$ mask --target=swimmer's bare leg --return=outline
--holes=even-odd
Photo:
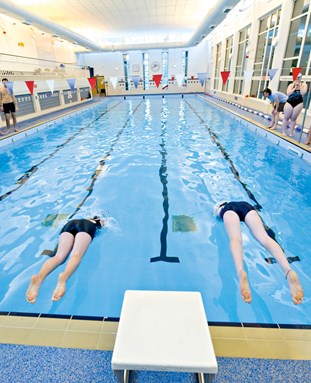
[[[65,232],[60,235],[59,240],[57,252],[54,257],[48,259],[42,266],[38,274],[32,276],[29,287],[26,293],[26,300],[30,303],[35,303],[40,287],[47,275],[64,262],[68,255],[73,245],[74,240],[74,236],[69,233]]]
[[[59,275],[58,283],[55,289],[52,297],[52,301],[57,301],[62,298],[65,293],[66,289],[66,283],[67,281],[79,266],[84,255],[86,251],[92,240],[92,237],[88,233],[84,232],[80,232],[75,235],[74,244],[71,252],[70,257],[65,268],[64,272]]]
[[[302,287],[299,280],[298,276],[294,270],[292,270],[286,257],[281,247],[275,240],[268,236],[267,232],[265,230],[260,217],[255,211],[250,211],[245,218],[245,222],[248,226],[257,240],[269,251],[279,264],[283,271],[286,278],[288,282],[293,301],[296,305],[301,303],[304,295]]]
[[[288,282],[290,290],[294,304],[301,304],[304,296],[304,293],[297,274],[294,270],[290,269],[287,273],[286,278]]]
[[[43,281],[37,276],[39,275],[33,275],[31,278],[30,284],[28,289],[26,293],[26,298],[27,302],[32,303],[32,304],[35,303],[39,290]]]
[[[240,291],[241,295],[243,299],[246,303],[251,303],[252,298],[247,276],[246,272],[243,270],[239,273]]]
[[[233,258],[235,265],[236,271],[239,278],[240,290],[242,297],[245,302],[250,303],[252,298],[251,297],[251,293],[246,272],[245,272],[243,263],[243,259],[242,240],[239,215],[232,211],[228,211],[224,213],[223,218],[226,230],[230,240],[230,248]]]
[[[58,280],[58,282],[53,294],[52,299],[52,301],[57,301],[62,298],[62,297],[65,293],[66,289],[66,283],[67,279],[65,273],[60,273]]]

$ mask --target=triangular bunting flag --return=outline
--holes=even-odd
[[[54,92],[55,80],[46,80],[46,82],[48,86],[48,87],[52,94]]]
[[[110,77],[110,81],[112,84],[115,90],[117,84],[118,78],[117,76],[113,77]]]
[[[300,67],[296,68],[292,68],[292,72],[293,80],[294,82],[299,74],[300,73],[301,73],[302,68]]]
[[[272,81],[275,75],[278,70],[279,69],[270,69],[268,72],[270,79],[270,81]]]
[[[197,73],[198,75],[199,80],[201,84],[201,86],[203,86],[206,78],[207,76],[207,72],[202,72],[204,73]]]
[[[160,84],[162,76],[162,74],[156,74],[154,75],[153,76],[153,80],[155,83],[157,87],[158,88]]]
[[[230,74],[230,71],[224,71],[220,72],[223,82],[224,86],[225,85],[227,81]]]
[[[32,95],[33,95],[34,85],[34,81],[25,81],[26,84],[31,94]]]
[[[132,76],[132,80],[136,89],[137,89],[140,79],[140,76]]]
[[[96,78],[95,77],[93,78],[88,78],[88,81],[91,87],[91,89],[94,89],[96,85]]]
[[[184,75],[182,74],[176,74],[176,80],[179,87],[181,87],[184,79]]]
[[[75,81],[77,80],[73,79],[67,79],[68,85],[69,85],[72,92],[76,91],[75,90]]]
[[[244,76],[245,80],[250,80],[253,74],[253,70],[244,70]]]
[[[13,94],[13,82],[8,82],[10,81],[6,82],[6,85],[10,93]]]

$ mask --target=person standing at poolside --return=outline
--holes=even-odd
[[[271,113],[272,117],[271,120],[271,124],[267,127],[270,129],[276,130],[277,128],[279,117],[280,112],[283,112],[285,103],[286,103],[288,96],[281,92],[272,92],[270,88],[265,88],[263,91],[263,96],[267,98],[270,102],[273,108]]]
[[[26,294],[26,300],[30,303],[35,303],[40,287],[44,280],[51,272],[65,261],[70,253],[71,253],[67,264],[64,271],[59,274],[58,284],[55,289],[52,297],[52,301],[58,301],[65,294],[66,288],[66,282],[78,267],[84,255],[98,230],[104,227],[104,221],[97,216],[86,219],[75,219],[68,222],[62,229],[59,238],[56,254],[45,262],[42,266],[38,274],[32,276],[30,284]]]
[[[290,131],[289,136],[292,138],[296,124],[296,121],[299,115],[303,108],[303,97],[307,92],[308,89],[307,84],[301,81],[302,77],[302,73],[299,73],[295,81],[288,86],[287,91],[288,98],[284,107],[284,117],[282,127],[282,134],[286,136],[286,129],[290,120]]]
[[[0,134],[6,134],[10,132],[10,115],[12,115],[13,123],[15,132],[18,132],[17,126],[16,115],[16,111],[18,111],[18,108],[16,99],[12,91],[12,93],[11,94],[7,86],[8,80],[7,78],[3,78],[2,81],[3,86],[0,89],[0,109],[4,112],[7,129],[6,133],[0,132]]]
[[[310,125],[309,129],[306,141],[305,140],[305,145],[310,145],[311,143],[311,127]]]
[[[214,215],[223,220],[230,242],[230,248],[234,261],[240,284],[240,290],[243,300],[250,304],[252,299],[247,275],[244,269],[243,260],[242,240],[240,222],[245,222],[257,241],[266,249],[269,251],[279,264],[284,273],[286,279],[288,283],[294,304],[301,304],[303,299],[304,293],[297,274],[291,267],[282,249],[277,242],[268,235],[264,227],[263,222],[253,206],[244,201],[233,201],[217,204],[214,210]]]

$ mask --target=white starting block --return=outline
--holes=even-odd
[[[218,370],[217,363],[200,292],[133,291],[129,290],[125,292],[112,360],[112,368],[117,376],[118,383],[128,382],[129,370],[135,370],[162,371],[199,373],[199,382],[212,383]]]

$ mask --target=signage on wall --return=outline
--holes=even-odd
[[[151,63],[151,69],[153,72],[157,72],[159,71],[161,67],[159,62],[155,61]]]
[[[139,72],[140,68],[139,69],[139,65],[135,64],[137,65],[133,65],[132,67],[132,71],[135,72]]]

